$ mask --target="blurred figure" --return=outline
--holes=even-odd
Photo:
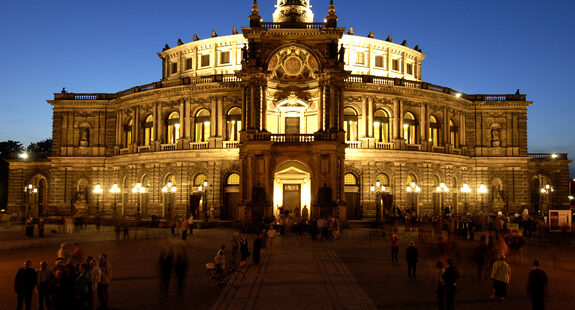
[[[238,231],[234,232],[231,240],[231,244],[232,250],[231,264],[235,266],[236,264],[237,254],[239,249],[240,243],[240,235]]]
[[[40,263],[41,269],[37,271],[38,288],[39,306],[39,310],[44,310],[44,305],[46,305],[46,309],[51,309],[50,286],[51,279],[52,273],[47,266],[47,262],[43,261]]]
[[[32,264],[30,260],[25,260],[23,268],[19,269],[15,278],[14,289],[17,294],[17,310],[21,310],[24,302],[25,304],[25,310],[31,310],[32,296],[35,288],[37,284],[37,276],[35,270],[31,266]]]
[[[258,265],[259,264],[261,255],[263,239],[263,235],[261,232],[260,235],[259,233],[254,241],[253,248],[253,261],[255,265]]]
[[[98,262],[95,258],[91,257],[88,261],[88,262],[90,269],[89,271],[91,280],[92,288],[92,294],[88,297],[90,297],[89,302],[89,307],[87,307],[91,310],[95,310],[95,304],[96,296],[98,291],[99,283],[101,275],[101,271],[98,266]]]
[[[39,219],[38,224],[38,234],[40,238],[42,238],[44,237],[44,233],[45,225],[44,219]]]
[[[225,246],[225,245],[222,245],[218,251],[214,259],[214,260],[218,274],[218,277],[222,278],[225,269],[226,267]]]
[[[493,279],[493,293],[489,299],[495,299],[503,301],[507,295],[507,285],[510,281],[511,271],[510,267],[505,260],[505,255],[500,253],[498,261],[493,264],[493,266],[490,278]]]
[[[475,250],[474,257],[476,263],[478,280],[481,280],[483,277],[483,271],[485,267],[485,263],[487,259],[489,250],[488,248],[486,236],[482,234],[479,244],[476,248]]]
[[[451,310],[455,309],[454,306],[454,299],[456,292],[456,282],[459,277],[459,273],[455,266],[453,266],[452,259],[447,259],[447,267],[444,272],[442,276],[443,280],[445,284],[445,310]]]
[[[177,280],[178,292],[178,297],[182,298],[185,287],[185,282],[188,270],[189,263],[185,248],[186,247],[181,247],[181,248],[176,257],[174,265],[174,271],[176,275]]]
[[[87,310],[89,307],[89,300],[92,293],[92,288],[91,277],[89,271],[89,265],[86,263],[81,263],[79,269],[80,273],[78,277],[75,282],[75,290],[77,301],[76,305],[78,310]]]
[[[269,229],[267,232],[267,238],[266,247],[269,255],[270,254],[271,255],[273,251],[275,238],[277,233],[273,225],[270,225]]]
[[[247,263],[247,258],[250,255],[249,250],[248,244],[247,235],[243,234],[240,241],[240,252],[241,256],[240,263],[240,267],[245,267]]]
[[[410,241],[409,244],[408,248],[406,250],[406,259],[408,267],[408,277],[411,278],[411,277],[415,278],[416,276],[416,267],[418,260],[418,250],[415,246],[413,241]]]
[[[394,233],[395,234],[392,234],[390,242],[391,252],[391,257],[392,263],[394,263],[398,262],[398,256],[399,244],[399,240],[398,236]]]
[[[436,269],[435,274],[435,284],[437,296],[437,304],[438,310],[444,310],[445,300],[445,282],[443,279],[444,270],[444,266],[442,262],[438,261],[435,266]]]
[[[546,273],[540,268],[540,264],[538,260],[534,260],[533,263],[534,269],[529,273],[528,280],[527,289],[527,293],[531,300],[533,310],[544,310],[545,306],[545,302],[544,301],[546,293],[546,289],[548,282],[548,278]]]
[[[111,282],[113,276],[113,272],[112,267],[108,260],[107,254],[102,253],[99,258],[99,263],[98,267],[100,274],[98,285],[97,287],[98,297],[100,305],[99,309],[103,309],[104,310],[108,309],[109,298],[109,286]]]
[[[160,257],[158,263],[158,270],[160,274],[160,299],[167,298],[169,289],[171,275],[173,263],[173,253],[171,248],[167,246],[164,246],[161,251]]]

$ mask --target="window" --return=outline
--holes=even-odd
[[[241,110],[237,107],[232,107],[228,112],[226,118],[226,123],[227,141],[239,141],[239,130],[241,130]]]
[[[344,184],[348,186],[356,186],[358,185],[358,181],[356,176],[355,175],[351,173],[348,173],[344,175]]]
[[[169,116],[167,122],[167,140],[166,140],[168,144],[175,144],[180,137],[180,117],[178,112],[172,112]]]
[[[170,174],[166,176],[165,180],[165,184],[171,183],[172,185],[176,185],[176,179],[175,175],[171,174]]]
[[[382,56],[376,56],[375,59],[375,67],[382,68],[384,67],[384,57]]]
[[[401,70],[400,69],[400,60],[398,59],[393,59],[392,62],[392,70],[397,71]]]
[[[129,147],[133,142],[132,138],[132,134],[133,120],[131,119],[130,118],[124,127],[124,147]]]
[[[232,173],[227,177],[226,184],[227,185],[229,186],[240,185],[240,175],[236,173]]]
[[[390,130],[389,115],[385,110],[380,109],[375,112],[373,125],[374,127],[374,137],[376,142],[380,142],[389,143],[390,141],[389,134]]]
[[[171,64],[171,74],[174,74],[178,72],[178,63],[174,63],[176,62],[172,63]]]
[[[206,55],[202,55],[201,58],[201,66],[204,67],[210,66],[210,55],[208,54]]]
[[[409,64],[406,66],[407,74],[412,75],[413,75],[413,64]]]
[[[209,111],[205,109],[200,109],[196,114],[194,121],[195,127],[194,125],[195,131],[195,142],[207,142],[210,137],[210,117],[211,115]]]
[[[379,174],[376,179],[376,182],[379,182],[381,186],[382,185],[386,187],[388,187],[390,186],[390,182],[389,177],[385,174],[381,173],[383,174]]]
[[[187,58],[185,62],[185,66],[186,70],[191,70],[193,67],[193,59],[191,58]]]
[[[151,187],[150,179],[148,175],[144,175],[142,178],[142,183],[141,181],[142,186],[147,188]]]
[[[414,174],[409,174],[407,177],[407,184],[405,184],[409,186],[413,183],[417,184],[417,179]]]
[[[202,173],[195,175],[193,183],[194,187],[201,186],[202,186],[205,184],[203,183],[207,181],[207,178],[205,174],[200,174]]]
[[[345,108],[344,111],[344,129],[346,132],[346,141],[357,141],[358,139],[358,118],[357,114],[355,110],[351,108]]]
[[[415,116],[410,112],[409,112],[405,114],[403,127],[404,131],[404,135],[403,137],[406,141],[407,144],[417,144],[416,134],[417,132],[417,122]]]
[[[220,57],[220,64],[229,64],[230,62],[230,52],[221,52]]]
[[[154,128],[153,115],[150,115],[146,117],[145,121],[142,125],[144,133],[143,141],[143,145],[146,146],[150,146],[154,140]]]
[[[365,53],[363,52],[357,52],[356,64],[363,64],[361,65],[365,64]]]
[[[437,120],[436,116],[431,115],[430,118],[429,123],[430,121],[429,130],[429,142],[430,142],[432,146],[439,146],[440,142],[440,130],[441,126]]]
[[[450,144],[452,148],[459,148],[459,137],[458,128],[453,121],[453,120],[450,119],[449,123],[450,137]]]

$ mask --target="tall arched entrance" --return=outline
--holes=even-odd
[[[311,172],[307,165],[301,162],[292,160],[284,162],[277,167],[274,174],[274,183],[273,200],[274,216],[278,216],[280,208],[291,213],[300,214],[305,205],[309,213],[311,206]]]

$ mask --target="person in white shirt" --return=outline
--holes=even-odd
[[[266,246],[268,251],[268,254],[272,254],[273,249],[274,245],[274,241],[277,233],[274,228],[273,225],[270,225],[270,227],[267,233],[267,242]]]

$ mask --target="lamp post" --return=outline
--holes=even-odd
[[[417,215],[419,215],[419,207],[416,201],[417,197],[416,195],[421,191],[421,189],[415,182],[411,182],[406,188],[407,193],[411,193],[412,210],[415,210]]]
[[[118,186],[117,184],[113,184],[113,185],[110,190],[111,195],[112,193],[113,199],[113,214],[114,218],[116,217],[117,207],[117,195],[120,194],[121,190]]]
[[[447,192],[449,192],[449,188],[444,184],[446,183],[439,183],[441,184],[437,187],[436,188],[436,193],[437,191],[440,195],[440,203],[439,207],[440,211],[440,216],[442,216],[443,212],[444,198],[444,194]]]
[[[376,200],[375,198],[376,203],[375,207],[379,209],[380,211],[381,218],[383,219],[383,204],[381,199],[380,196],[385,192],[386,188],[384,185],[383,186],[379,180],[378,180],[373,190],[375,191],[376,195]],[[370,189],[371,191],[371,186]]]
[[[483,212],[483,196],[488,193],[488,189],[487,188],[484,184],[480,184],[479,188],[477,190],[481,200],[481,209]],[[476,209],[476,214],[477,212],[477,207]]]
[[[468,210],[467,201],[467,197],[469,193],[471,193],[472,190],[467,183],[464,183],[462,187],[460,188],[460,192],[463,194],[464,198],[464,208],[466,212]]]
[[[100,211],[99,206],[100,198],[103,192],[102,186],[98,184],[94,187],[93,192],[96,196],[96,203],[97,201],[96,210],[96,216],[99,217],[100,215]]]
[[[201,206],[203,209],[200,213],[201,216],[203,212],[204,220],[206,219],[208,215],[207,202],[207,198],[209,191],[210,193],[209,185],[207,181],[204,181],[203,185],[198,185],[198,190],[202,193]],[[213,221],[213,212],[210,211],[209,215],[210,221]]]
[[[164,214],[164,217],[168,218],[172,216],[173,213],[171,204],[172,200],[171,195],[175,194],[177,190],[177,187],[170,182],[168,182],[167,185],[162,188],[162,193],[164,193],[166,201],[167,209],[167,214]]]
[[[30,212],[33,195],[37,193],[37,188],[31,184],[29,184],[24,188],[24,191],[27,195],[27,202],[22,213],[24,219],[28,218],[30,216]]]
[[[136,217],[139,218],[140,218],[141,214],[141,195],[145,193],[146,192],[146,188],[142,186],[142,184],[138,182],[134,188],[132,188],[132,193],[135,193],[137,196],[137,204]]]
[[[541,194],[544,194],[542,195],[546,196],[546,206],[547,210],[544,210],[547,211],[549,210],[550,199],[549,194],[550,196],[550,193],[554,192],[554,188],[548,184],[547,184],[542,188],[540,190]],[[540,195],[540,201],[542,196]],[[544,212],[545,215],[546,212]],[[540,208],[541,211],[541,206]],[[541,203],[539,204],[541,205]]]

